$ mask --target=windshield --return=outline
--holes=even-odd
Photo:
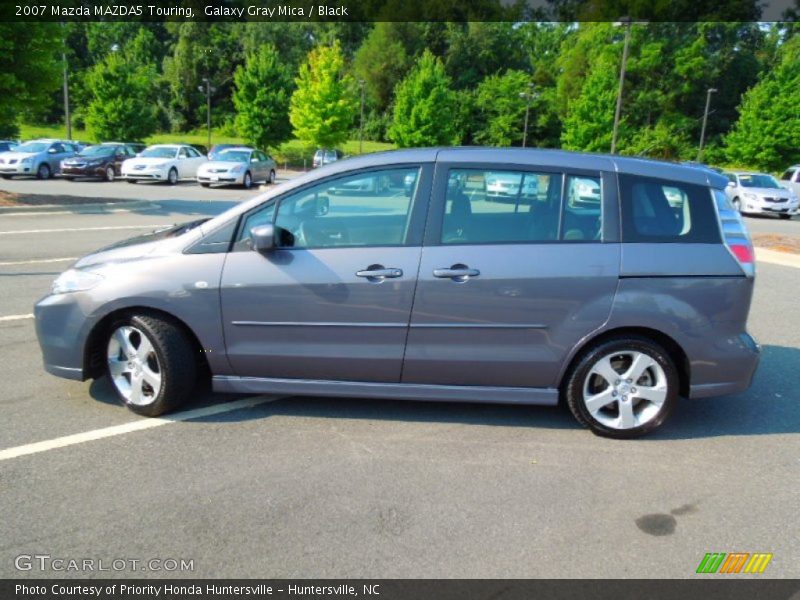
[[[171,147],[150,147],[141,153],[140,157],[167,158],[175,158],[177,152],[177,148]]]
[[[780,187],[776,180],[771,175],[763,174],[756,174],[752,175],[748,174],[749,175],[739,175],[740,184],[744,187],[753,188],[765,188],[776,189]]]
[[[98,145],[90,146],[86,148],[79,153],[79,156],[86,157],[101,157],[110,155],[114,153],[115,147],[104,146]]]
[[[242,150],[225,150],[216,155],[216,160],[222,161],[233,162],[249,162],[250,158],[250,152]]]
[[[31,142],[20,145],[16,149],[17,152],[28,153],[35,153],[44,152],[49,146],[49,144],[43,143]]]

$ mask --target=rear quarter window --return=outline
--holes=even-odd
[[[632,243],[721,243],[720,232],[712,196],[708,188],[704,186],[666,180],[629,175],[619,175],[622,212],[622,241]]]

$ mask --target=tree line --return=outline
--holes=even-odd
[[[380,22],[376,23],[181,23],[93,22],[0,24],[0,46],[11,59],[0,78],[0,136],[13,136],[20,122],[58,123],[64,120],[61,86],[67,62],[73,123],[97,139],[142,139],[157,131],[188,132],[206,125],[206,91],[211,90],[212,121],[216,131],[241,137],[262,148],[273,148],[295,136],[311,147],[334,147],[362,133],[366,140],[389,141],[401,147],[465,144],[521,146],[527,119],[527,145],[602,152],[610,150],[626,26],[604,23],[473,22],[459,23]],[[617,145],[619,153],[677,160],[695,159],[709,89],[713,89],[706,131],[705,161],[777,170],[800,160],[800,37],[790,23],[697,22],[630,24],[628,56]]]

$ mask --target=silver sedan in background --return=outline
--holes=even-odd
[[[230,185],[235,183],[249,189],[254,182],[261,181],[269,183],[275,183],[277,166],[273,158],[262,151],[247,147],[229,147],[215,155],[215,159],[205,163],[198,168],[197,175],[197,181],[204,187],[208,187],[212,184]]]

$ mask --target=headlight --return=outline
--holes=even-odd
[[[91,272],[73,269],[69,269],[61,274],[53,283],[51,289],[51,294],[61,294],[88,290],[99,284],[104,279],[101,275]]]
[[[33,159],[32,157],[26,157],[28,158],[24,158],[19,162],[22,164],[28,164],[32,163]]]
[[[757,199],[757,195],[753,193],[745,193],[747,192],[743,193],[743,197],[747,198],[748,199],[755,200]]]
[[[235,173],[239,173],[244,169],[244,165],[239,165],[232,167],[230,170],[230,172]]]

